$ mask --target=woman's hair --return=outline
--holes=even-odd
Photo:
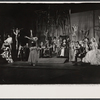
[[[79,44],[79,41],[77,41],[75,42]]]
[[[32,44],[33,47],[37,45],[36,44],[34,41]]]
[[[10,37],[11,35],[10,34],[6,35]]]

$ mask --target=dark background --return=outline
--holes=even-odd
[[[16,3],[12,4],[8,3],[9,4],[0,3],[0,33],[1,35],[6,34],[12,34],[12,29],[17,27],[21,29],[22,27],[23,29],[21,31],[21,40],[25,42],[24,36],[27,35],[29,36],[30,34],[29,30],[32,29],[34,34],[38,34],[36,32],[36,24],[37,18],[40,18],[41,21],[41,15],[45,17],[47,17],[49,12],[50,16],[54,16],[53,17],[57,16],[58,13],[62,15],[62,16],[69,13],[70,8],[71,9],[71,13],[83,12],[84,11],[96,10],[100,9],[100,4],[88,4],[84,3],[80,4],[73,4],[75,3],[69,4],[32,4],[28,3],[24,4],[17,3],[16,5]]]

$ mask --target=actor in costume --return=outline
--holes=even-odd
[[[53,46],[53,53],[56,53],[56,46],[57,46],[56,42],[57,44],[56,37],[53,38],[53,44],[52,42]]]
[[[57,56],[59,56],[60,48],[61,46],[60,37],[57,37],[57,41],[56,46],[57,44],[56,52],[57,50]]]
[[[15,62],[17,59],[17,55],[18,57],[17,53],[18,55],[19,43],[18,38],[20,37],[20,33],[19,35],[21,29],[15,28],[17,29],[13,29],[13,36],[12,40],[13,38],[12,51],[12,57]]]
[[[86,55],[83,59],[82,61],[85,63],[90,63],[92,65],[100,65],[100,50],[98,48],[98,44],[95,38],[92,38],[91,41],[91,45],[90,43],[92,50],[88,51]]]
[[[23,47],[20,43],[19,45],[18,54],[18,59],[22,61],[23,61]]]
[[[69,50],[69,54],[70,52],[69,57],[69,61],[75,61],[75,54],[74,56],[75,48],[75,44],[72,40],[70,43]]]
[[[26,36],[24,37],[28,39],[32,42],[30,43],[34,43],[35,41],[37,47],[37,42],[38,38],[36,37],[30,37]]]
[[[43,58],[44,56],[44,51],[45,47],[42,41],[40,44],[40,56],[38,57]]]
[[[75,50],[77,42],[77,37],[76,33],[78,28],[76,28],[78,27],[74,25],[72,28],[72,33],[70,39],[70,41],[69,46],[70,44],[69,49],[70,47],[69,54],[69,61],[75,61],[76,48]]]
[[[28,43],[27,42],[24,48],[24,60],[27,61],[28,61],[29,53],[30,51]]]
[[[78,41],[80,42],[76,42],[78,43],[76,49],[75,60],[75,64],[77,64],[77,58],[80,58],[82,62],[83,57],[85,57],[86,53],[85,44],[84,46],[83,41]]]
[[[50,53],[49,42],[50,41],[46,40],[44,51],[44,55],[45,57],[49,57],[50,55]]]
[[[32,47],[30,47],[30,51],[28,60],[29,64],[30,62],[34,67],[38,61],[39,56],[38,58],[39,55],[38,54],[38,50],[35,42],[33,42],[32,45]]]
[[[65,57],[66,50],[67,44],[66,43],[66,39],[64,39],[62,44],[61,47],[61,52],[60,57]]]
[[[2,57],[6,59],[8,62],[8,63],[12,63],[13,62],[11,52],[12,48],[11,43],[12,45],[12,38],[9,34],[8,37],[6,40],[5,39],[1,49],[4,51],[1,55],[2,55]]]

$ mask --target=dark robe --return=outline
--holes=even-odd
[[[69,42],[66,43],[65,54],[64,52],[65,57],[69,59]]]
[[[43,46],[40,45],[39,48],[40,46],[40,53],[39,57],[42,58],[44,57],[44,53],[43,55],[44,50]]]
[[[85,47],[80,46],[80,48],[77,48],[77,51],[75,57],[75,62],[77,62],[77,58],[80,58],[82,61],[83,56],[84,58],[86,54],[86,50]]]
[[[100,49],[100,41],[98,44],[98,49]]]
[[[29,47],[24,47],[24,60],[27,61],[28,61],[29,54],[30,50]]]
[[[12,39],[13,43],[12,44],[12,48],[11,52],[13,61],[16,61],[17,55],[16,46],[15,35],[13,33]]]
[[[13,61],[16,61],[17,60],[17,55],[18,55],[18,48],[16,49],[16,40],[15,40],[15,35],[14,34],[12,35],[12,41],[14,42],[12,43],[12,50],[11,49],[12,59],[13,59]],[[19,38],[18,38],[18,43],[19,43]],[[18,46],[18,47],[20,47]]]

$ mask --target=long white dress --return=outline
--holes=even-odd
[[[61,52],[60,56],[63,57],[64,57],[65,53],[66,43],[64,42],[61,48]]]
[[[62,47],[60,56],[64,57],[64,47]]]
[[[8,37],[4,42],[11,44],[12,42],[12,37]]]
[[[95,42],[91,44],[92,50],[88,51],[86,55],[83,59],[82,61],[85,63],[90,63],[92,65],[100,65],[100,50],[98,49],[96,48],[98,48],[98,44]]]
[[[2,46],[2,49],[5,51],[1,54],[3,58],[7,58],[5,59],[9,62],[7,63],[12,63],[13,62],[11,54],[11,49],[12,37],[8,37],[4,42]]]
[[[75,43],[72,43],[71,41],[70,45],[69,56],[69,61],[75,61]]]

